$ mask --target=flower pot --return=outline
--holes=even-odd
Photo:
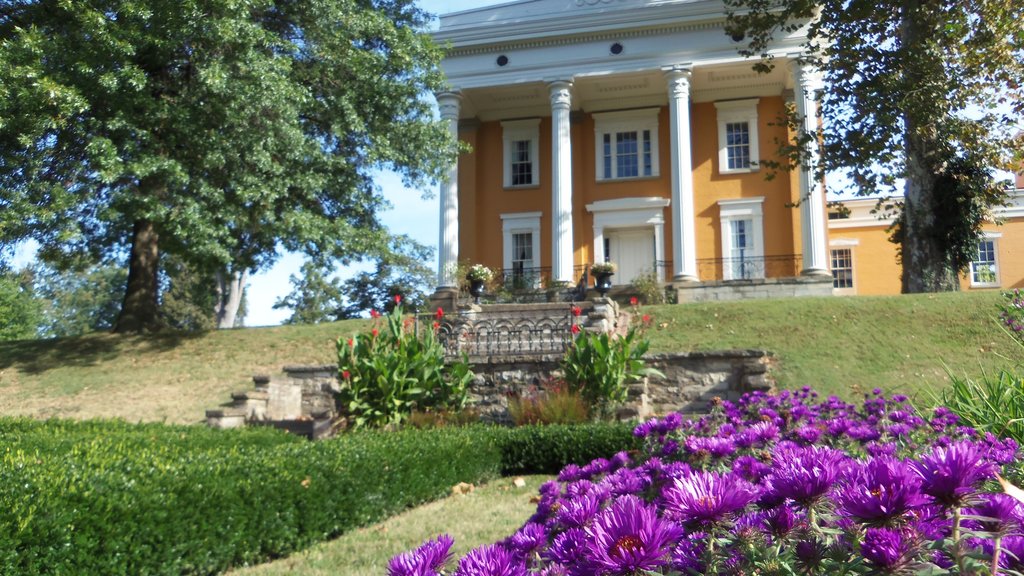
[[[470,294],[474,297],[474,304],[479,304],[480,295],[481,297],[484,293],[485,287],[485,282],[482,280],[470,279],[470,286],[469,290]]]
[[[612,286],[611,278],[614,273],[608,272],[594,273],[595,281],[595,288],[602,297],[605,297]]]

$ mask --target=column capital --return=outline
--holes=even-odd
[[[665,78],[666,78],[670,97],[674,99],[678,99],[689,98],[692,73],[689,67],[677,67],[663,69]]]
[[[821,90],[823,86],[823,81],[821,72],[815,65],[802,59],[803,54],[791,54],[788,64],[790,70],[793,75],[794,81],[798,90],[809,92],[813,92]]]
[[[570,109],[571,105],[571,89],[573,85],[572,80],[557,80],[548,82],[551,105],[553,109]]]
[[[458,120],[459,116],[460,108],[462,97],[460,92],[456,91],[448,91],[434,94],[437,102],[441,118],[445,120]]]

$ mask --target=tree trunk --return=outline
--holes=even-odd
[[[247,269],[240,272],[236,271],[228,275],[223,271],[218,271],[216,276],[217,286],[217,301],[215,313],[218,329],[234,328],[239,307],[241,303],[248,274]]]
[[[936,173],[939,161],[936,123],[943,120],[929,116],[928,110],[914,109],[911,103],[911,109],[904,113],[905,131],[905,188],[901,224],[902,293],[952,291],[958,289],[958,279],[950,264],[939,234],[935,231],[936,209]],[[905,0],[903,4],[901,38],[906,61],[910,61],[906,54],[918,53],[929,32],[921,17],[920,0]],[[921,58],[916,65],[906,65],[904,82],[912,87],[928,80],[928,76],[934,73],[927,64],[931,59]]]
[[[123,303],[113,331],[117,333],[135,333],[160,329],[158,296],[159,292],[158,282],[159,258],[158,235],[152,222],[148,220],[138,220],[134,222],[127,284]]]

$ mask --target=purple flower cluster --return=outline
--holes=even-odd
[[[885,397],[876,389],[859,407],[832,397],[821,401],[807,388],[794,392],[748,394],[735,403],[722,401],[711,415],[691,422],[675,414],[641,423],[634,433],[645,441],[644,451],[565,467],[557,479],[541,486],[537,511],[524,526],[507,540],[472,550],[450,573],[443,570],[451,539],[438,539],[392,559],[388,576],[499,576],[503,575],[620,576],[643,574],[751,574],[764,572],[764,566],[790,566],[789,573],[898,574],[947,569],[959,563],[958,574],[981,562],[1007,570],[1024,571],[1024,506],[1012,497],[993,491],[995,474],[1017,457],[1017,443],[959,426],[956,415],[941,407],[929,418],[922,417],[902,396]]]

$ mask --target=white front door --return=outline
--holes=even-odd
[[[655,236],[653,227],[643,229],[605,230],[605,249],[606,259],[617,264],[618,270],[613,279],[614,284],[627,284],[643,274],[653,272],[655,265]]]

